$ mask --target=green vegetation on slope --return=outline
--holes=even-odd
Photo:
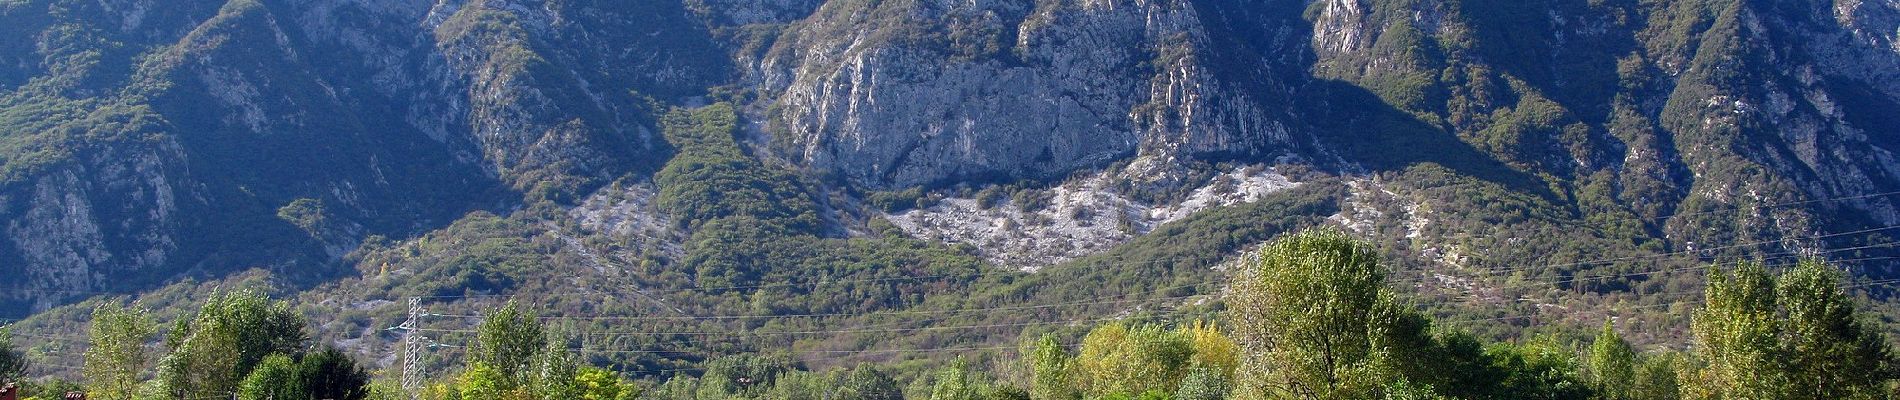
[[[948,361],[931,370],[892,376],[911,367],[874,361],[824,369],[779,355],[778,349],[729,355],[668,375],[642,375],[640,380],[589,365],[572,346],[574,339],[515,301],[483,314],[465,362],[414,393],[429,400],[518,399],[987,399],[1598,399],[1613,400],[1763,398],[1879,399],[1893,396],[1900,361],[1847,297],[1839,273],[1819,262],[1802,263],[1777,276],[1754,264],[1741,264],[1729,272],[1716,265],[1696,316],[1693,352],[1636,352],[1608,323],[1586,344],[1546,336],[1518,342],[1488,342],[1435,322],[1397,300],[1376,249],[1334,231],[1314,230],[1281,238],[1262,249],[1256,262],[1241,265],[1225,311],[1212,324],[1191,318],[1151,323],[1120,321],[1095,324],[1084,334],[1024,334],[1011,353],[979,363],[926,348],[896,349]],[[222,397],[233,394],[244,399],[394,399],[406,396],[389,382],[371,383],[346,355],[332,351],[309,352],[303,319],[290,313],[287,305],[247,291],[213,296],[191,321],[168,332],[156,378],[134,385],[139,356],[128,353],[151,339],[152,323],[138,311],[107,304],[96,311],[87,374],[93,398],[118,399]],[[43,381],[28,394],[44,396],[75,385]]]
[[[557,207],[542,202],[508,213],[476,212],[437,232],[398,242],[371,238],[350,260],[361,277],[326,285],[302,297],[299,310],[326,323],[319,336],[388,342],[390,335],[366,333],[395,324],[404,297],[429,296],[432,309],[467,316],[500,304],[489,296],[522,295],[552,317],[852,314],[822,318],[750,318],[712,323],[696,320],[641,332],[804,332],[866,326],[998,325],[978,332],[852,333],[829,336],[782,334],[729,337],[626,335],[579,339],[580,346],[645,349],[654,353],[583,353],[589,360],[641,373],[693,366],[721,356],[771,348],[823,351],[997,345],[1021,330],[1071,332],[1077,328],[1029,325],[1128,313],[1141,320],[1218,313],[1218,264],[1241,249],[1369,204],[1385,215],[1418,217],[1369,220],[1396,275],[1445,273],[1445,287],[1415,284],[1433,316],[1460,321],[1483,339],[1523,338],[1532,324],[1574,336],[1608,317],[1637,322],[1631,340],[1643,345],[1680,342],[1690,319],[1674,301],[1692,296],[1704,277],[1680,271],[1706,259],[1783,258],[1785,233],[1764,225],[1789,220],[1801,232],[1828,232],[1836,224],[1806,212],[1755,208],[1809,197],[1747,156],[1684,160],[1677,150],[1745,147],[1766,124],[1754,120],[1704,131],[1699,122],[1723,116],[1697,105],[1747,81],[1771,81],[1740,2],[1444,1],[1433,24],[1412,20],[1429,1],[1373,1],[1369,20],[1386,25],[1369,52],[1325,60],[1312,72],[1329,81],[1313,85],[1336,111],[1314,114],[1321,130],[1338,133],[1349,158],[1367,160],[1376,187],[1354,187],[1323,178],[1255,203],[1217,209],[1167,226],[1114,250],[1027,275],[989,270],[963,249],[910,239],[874,218],[863,228],[828,222],[824,187],[749,153],[735,137],[740,114],[728,105],[667,113],[655,121],[674,148],[604,168],[637,185],[650,170],[659,208],[682,236],[675,254],[667,238],[627,243],[585,232]],[[318,183],[366,173],[326,173],[364,159],[300,151],[337,144],[305,133],[354,132],[381,138],[390,116],[338,118],[310,129],[271,129],[262,151],[220,113],[191,108],[217,99],[195,95],[188,57],[204,54],[253,62],[280,87],[315,93],[312,67],[270,56],[285,49],[174,46],[87,22],[98,6],[75,1],[7,3],[8,31],[45,41],[49,63],[0,63],[0,87],[21,88],[0,105],[0,126],[19,128],[0,137],[7,183],[87,158],[90,147],[155,147],[181,139],[212,199],[239,199],[188,210],[204,228],[177,240],[214,244],[173,257],[218,266],[267,264],[283,251],[298,254],[296,269],[278,265],[272,278],[285,280],[315,264],[326,234],[353,239],[367,233],[405,234],[462,214],[478,185],[533,190],[528,201],[566,202],[607,176],[565,177],[583,166],[563,164],[506,178],[511,182],[390,183],[430,195],[392,195],[367,201],[401,207],[357,210]],[[681,10],[666,1],[618,8],[582,1],[549,6],[567,19],[556,38],[534,36],[529,21],[496,9],[468,7],[431,34],[446,48],[484,50],[485,82],[593,82],[614,102],[639,102],[630,87],[662,97],[690,96],[728,72],[717,56],[687,57],[704,75],[672,82],[623,62],[559,51],[568,36],[634,37],[649,34],[642,24],[602,24],[616,18],[667,18]],[[954,53],[956,62],[1008,59],[1009,22],[1029,16],[954,12],[941,23],[915,21],[921,2],[835,1],[792,33],[826,39],[854,31],[853,22],[879,23],[870,39]],[[280,3],[241,1],[168,10],[152,18],[211,22],[191,32],[192,43],[272,42],[271,17],[291,16]],[[539,87],[559,107],[583,110],[548,123],[559,131],[631,147],[640,137],[573,127],[633,127],[651,110],[598,110],[582,91]],[[1026,313],[907,315],[897,314],[1088,301],[1124,301]],[[1192,52],[1194,44],[1177,36],[1157,58],[1160,66],[1193,56],[1253,69],[1255,60]],[[372,113],[295,95],[256,104],[350,116]],[[872,194],[867,201],[888,210],[925,205],[938,194],[918,190]],[[693,36],[697,27],[667,22],[659,45],[635,40],[635,55]],[[304,160],[266,171],[229,171],[233,153],[247,160]],[[432,176],[447,153],[424,158],[392,176]],[[358,233],[346,224],[369,212],[405,209]],[[559,320],[574,330],[629,331],[616,322]],[[1880,94],[1855,92],[1842,107],[1880,110]],[[320,57],[350,54],[311,44],[292,31],[292,47]],[[1563,20],[1603,29],[1580,38],[1557,35]],[[1251,42],[1266,34],[1246,30],[1213,33],[1219,41]],[[381,162],[418,158],[405,148],[382,153]],[[385,144],[349,142],[338,154],[383,148]],[[472,318],[438,318],[439,328],[467,325]],[[501,98],[518,100],[530,91],[500,87]],[[711,53],[720,51],[696,39],[681,48]],[[454,365],[460,352],[444,349],[439,365]],[[471,335],[443,334],[444,343],[469,343]],[[1540,312],[1566,321],[1511,318]],[[867,237],[835,238],[844,230],[871,231]],[[1758,198],[1723,198],[1719,193],[1765,193]],[[945,362],[902,353],[877,357]],[[78,90],[102,82],[125,90]],[[343,71],[354,80],[372,82],[364,71]],[[1850,79],[1828,77],[1830,86],[1854,86]],[[1869,235],[1853,245],[1881,243],[1885,238]],[[176,271],[152,271],[149,285]],[[1690,244],[1713,250],[1683,256]],[[1709,165],[1691,175],[1682,164]]]

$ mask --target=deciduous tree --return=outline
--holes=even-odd
[[[1882,397],[1891,370],[1892,354],[1883,335],[1863,322],[1841,286],[1839,273],[1821,262],[1810,261],[1801,263],[1778,279],[1776,288],[1778,300],[1786,320],[1781,330],[1790,386],[1787,392],[1792,398],[1867,399]]]
[[[1606,322],[1592,343],[1586,363],[1592,386],[1598,392],[1598,398],[1605,400],[1628,400],[1633,398],[1631,391],[1636,374],[1636,355],[1632,347],[1617,333],[1612,324]]]
[[[502,389],[514,389],[532,381],[537,372],[537,354],[545,350],[547,343],[541,323],[536,316],[524,311],[512,300],[502,307],[487,315],[477,329],[477,341],[471,350],[469,356],[472,364],[479,363],[495,370],[499,377],[498,383]]]
[[[1053,334],[1045,334],[1027,344],[1023,352],[1023,359],[1030,374],[1030,397],[1035,400],[1074,400],[1081,397],[1075,388],[1074,359]]]
[[[237,391],[239,383],[259,363],[270,354],[302,354],[308,338],[304,332],[305,320],[284,302],[274,302],[263,295],[249,290],[215,295],[192,318],[180,319],[166,340],[172,351],[159,362],[158,382],[161,393],[179,398],[198,398],[228,395]]]
[[[346,354],[334,348],[327,348],[321,351],[308,354],[298,361],[297,372],[297,379],[307,395],[313,399],[348,400],[363,400],[369,396],[369,374]]]
[[[1789,378],[1779,342],[1780,331],[1776,313],[1777,304],[1773,279],[1761,266],[1753,264],[1740,265],[1732,274],[1715,270],[1709,275],[1704,304],[1693,316],[1692,331],[1696,344],[1694,353],[1701,367],[1684,370],[1683,397],[1693,399],[1785,399]]]
[[[95,307],[91,316],[89,346],[86,352],[83,374],[86,378],[90,398],[101,400],[131,400],[137,393],[141,375],[150,361],[146,346],[156,332],[156,323],[139,306],[125,307],[111,301],[105,301]]]
[[[1077,387],[1089,398],[1100,398],[1118,394],[1136,395],[1152,391],[1172,393],[1186,374],[1189,361],[1193,354],[1193,348],[1187,334],[1153,325],[1129,326],[1118,323],[1111,323],[1096,328],[1085,337],[1076,364],[1079,380]]]
[[[311,398],[298,378],[297,363],[287,356],[280,354],[272,354],[263,359],[248,375],[243,381],[239,389],[240,398],[246,400],[302,400]]]
[[[1371,398],[1382,396],[1382,385],[1403,380],[1387,352],[1395,336],[1412,333],[1400,325],[1409,311],[1398,306],[1384,287],[1385,272],[1380,268],[1376,252],[1337,231],[1308,231],[1280,239],[1261,250],[1259,264],[1243,269],[1228,300],[1230,322],[1235,327],[1232,336],[1242,351],[1237,394],[1242,398],[1285,398],[1330,399]]]

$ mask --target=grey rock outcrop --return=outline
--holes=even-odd
[[[1186,1],[1065,1],[1036,3],[928,1],[874,6],[833,1],[787,32],[756,73],[771,101],[771,119],[793,157],[875,188],[896,188],[971,180],[1046,179],[1137,155],[1170,161],[1206,154],[1254,154],[1284,151],[1294,139],[1278,116],[1267,112],[1255,96],[1216,76],[1195,56],[1211,44],[1195,7]]]
[[[273,0],[187,1],[114,0],[98,2],[40,2],[9,5],[0,22],[30,40],[4,45],[0,80],[9,138],[55,146],[37,154],[26,150],[0,155],[8,175],[0,183],[0,224],[8,240],[0,242],[0,262],[28,279],[6,283],[4,300],[38,309],[94,294],[134,289],[186,275],[220,275],[240,268],[267,267],[297,279],[316,277],[369,234],[405,235],[437,226],[473,208],[506,206],[520,198],[572,200],[615,177],[655,169],[670,153],[651,126],[647,99],[693,95],[728,78],[730,68],[702,24],[678,18],[691,15],[680,3],[609,4],[605,2]]]

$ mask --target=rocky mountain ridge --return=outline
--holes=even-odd
[[[1364,192],[1368,211],[1339,214],[1347,226],[1414,255],[1499,247],[1498,232],[1567,242],[1515,247],[1491,259],[1589,258],[1577,251],[1679,252],[1752,241],[1774,244],[1709,253],[1706,257],[1804,253],[1881,243],[1882,237],[1814,239],[1832,233],[1900,224],[1900,160],[1900,123],[1889,116],[1900,99],[1900,5],[1887,1],[1384,0],[696,1],[479,0],[471,1],[232,0],[160,3],[147,0],[17,0],[0,3],[0,31],[26,39],[0,45],[0,224],[0,267],[23,278],[3,297],[18,315],[98,294],[133,292],[186,276],[216,277],[259,266],[309,285],[352,274],[348,255],[366,241],[416,238],[476,210],[503,212],[552,203],[590,222],[607,238],[641,237],[678,259],[692,231],[672,225],[642,187],[675,153],[656,122],[669,106],[735,103],[765,141],[747,144],[747,155],[796,172],[824,214],[823,236],[864,236],[881,220],[914,237],[966,244],[995,264],[1031,270],[1117,247],[1193,209],[1253,201],[1283,182],[1272,177],[1233,196],[1207,194],[1238,170],[1288,167],[1382,188]],[[990,212],[972,194],[1004,185],[1089,205],[1028,212],[1018,203]],[[914,188],[945,201],[892,207],[866,205]],[[1033,229],[1031,215],[1045,215],[1063,229]],[[1410,215],[1405,221],[1368,222],[1357,215]]]

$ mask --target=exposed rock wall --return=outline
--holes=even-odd
[[[884,217],[912,236],[941,242],[972,245],[988,260],[1000,266],[1031,271],[1110,249],[1161,226],[1207,209],[1256,201],[1264,196],[1300,185],[1269,169],[1256,166],[1225,171],[1178,202],[1167,204],[1149,204],[1116,192],[1113,184],[1123,178],[1108,174],[1097,174],[1023,197],[1046,197],[1047,205],[1032,206],[1008,199],[985,205],[985,200],[968,198],[948,198],[929,208],[912,210]]]
[[[1575,187],[1607,187],[1618,205],[1682,242],[1727,242],[1819,234],[1828,224],[1894,224],[1894,199],[1878,197],[1825,202],[1817,207],[1731,210],[1755,205],[1870,195],[1900,189],[1900,174],[1894,174],[1891,124],[1871,117],[1893,98],[1893,3],[1845,1],[1828,5],[1799,2],[1682,2],[1648,5],[1574,1],[1494,2],[1331,0],[1316,5],[1312,46],[1318,57],[1313,74],[1345,80],[1370,89],[1389,104],[1421,117],[1519,170],[1555,176]]]
[[[201,202],[190,195],[188,187],[176,187],[173,180],[190,175],[183,169],[181,151],[175,143],[158,142],[109,149],[85,156],[84,161],[61,167],[0,193],[0,209],[12,216],[4,225],[5,244],[0,244],[0,260],[4,260],[6,275],[18,278],[7,282],[19,291],[4,300],[18,302],[37,310],[59,305],[58,299],[81,296],[100,286],[101,282],[166,266],[178,245],[173,233],[180,225],[180,202]]]
[[[0,76],[9,118],[4,137],[65,147],[0,154],[8,175],[0,187],[0,224],[9,240],[0,244],[0,260],[25,276],[4,299],[43,307],[94,293],[159,283],[182,274],[222,274],[239,268],[270,267],[295,278],[317,276],[369,234],[406,235],[447,222],[472,208],[504,206],[521,198],[570,201],[615,177],[655,169],[669,154],[668,146],[652,131],[647,99],[692,96],[729,78],[731,69],[703,26],[679,3],[484,1],[235,0],[167,2],[117,0],[97,2],[53,1],[9,5],[0,24],[30,43],[3,47],[8,62]]]
[[[1671,247],[1817,235],[1843,227],[1900,224],[1900,198],[1874,195],[1900,190],[1900,118],[1900,6],[1891,1],[1275,0],[822,1],[260,0],[207,1],[61,0],[0,5],[0,33],[19,39],[0,47],[0,263],[24,276],[6,301],[42,307],[79,294],[260,265],[287,270],[333,262],[369,234],[408,235],[436,227],[467,211],[543,200],[582,205],[579,219],[646,221],[631,215],[665,211],[585,195],[615,179],[648,175],[672,155],[653,127],[655,107],[729,100],[750,111],[774,145],[750,154],[843,179],[844,192],[1088,177],[1101,180],[1072,190],[1077,204],[1153,212],[1193,207],[1217,164],[1300,163],[1352,174],[1398,174],[1431,163],[1537,197],[1577,221],[1637,221],[1631,231],[1666,239]],[[1024,260],[991,258],[1024,267],[1105,248],[1128,237],[1087,218],[1016,247],[991,224],[999,214],[952,200],[946,208],[896,216],[916,235],[977,244],[990,254],[1039,253]],[[1400,236],[1429,242],[1462,206],[1397,192],[1414,208],[1441,212]],[[1054,250],[1055,238],[1085,230],[1090,245]],[[1852,199],[1764,209],[1758,205],[1845,197]],[[1794,241],[1790,250],[1818,250],[1822,243]],[[1389,182],[1400,192],[1430,185]]]
[[[786,33],[758,73],[771,101],[771,117],[791,154],[815,167],[838,171],[859,183],[878,188],[896,188],[971,180],[1046,179],[1140,154],[1167,161],[1213,153],[1260,153],[1288,147],[1288,128],[1238,86],[1219,80],[1194,56],[1210,44],[1196,9],[1183,1],[1040,2],[1036,3],[927,1],[871,5],[833,1]]]

